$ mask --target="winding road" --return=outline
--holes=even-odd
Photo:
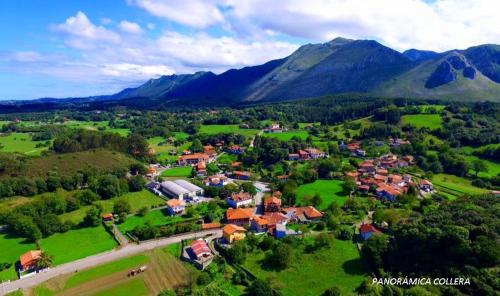
[[[193,233],[183,234],[170,237],[142,242],[139,244],[129,244],[123,247],[106,252],[98,254],[67,263],[49,269],[29,277],[9,282],[2,283],[0,287],[0,295],[4,295],[19,289],[25,289],[36,286],[54,277],[64,274],[73,273],[92,267],[117,260],[126,257],[151,250],[159,247],[163,247],[187,239],[199,238],[207,236],[213,238],[222,236],[222,230],[217,229],[215,230],[210,230]]]

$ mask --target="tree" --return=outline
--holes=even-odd
[[[121,213],[129,214],[131,210],[131,206],[127,199],[123,199],[125,198],[120,198],[114,202],[113,208],[113,212],[117,214],[123,214]]]
[[[339,288],[337,287],[333,287],[329,288],[322,293],[321,296],[341,296],[342,294]]]
[[[284,269],[288,267],[291,262],[292,254],[292,249],[288,244],[282,243],[275,243],[272,249],[272,252],[267,255],[266,259],[266,263],[270,266],[277,269]]]
[[[478,159],[474,161],[473,161],[472,165],[472,169],[474,170],[476,177],[478,176],[479,172],[483,172],[487,171],[487,167],[484,161]]]
[[[243,191],[250,193],[251,195],[255,195],[257,193],[257,189],[256,188],[253,184],[252,182],[246,182],[241,185]]]
[[[146,185],[146,181],[144,177],[140,175],[137,175],[132,177],[128,180],[129,190],[131,192],[135,192],[143,190],[145,185]]]
[[[364,244],[362,250],[363,255],[367,257],[367,258],[375,268],[379,268],[383,266],[383,260],[384,256],[388,249],[388,241],[386,235],[374,235],[368,239]]]
[[[85,226],[94,227],[98,226],[101,222],[101,216],[102,212],[101,209],[95,206],[93,206],[87,211],[82,223]]]
[[[51,266],[52,266],[53,260],[52,256],[51,256],[45,252],[42,252],[36,262],[36,266],[39,270],[47,268]]]
[[[273,290],[269,283],[263,281],[259,279],[255,279],[252,283],[249,288],[248,294],[251,296],[275,296],[276,294]]]
[[[314,207],[319,207],[322,203],[323,201],[320,194],[318,193],[317,193],[311,198],[311,202]]]
[[[137,214],[142,217],[146,216],[149,211],[149,208],[147,206],[143,206],[145,207],[140,208]]]
[[[324,248],[329,246],[331,242],[331,238],[329,234],[325,233],[319,233],[315,238],[315,243],[314,245],[316,249]]]
[[[109,174],[107,175],[101,176],[98,180],[97,189],[97,193],[104,199],[108,199],[117,196],[119,196],[121,192],[119,179],[114,175]]]
[[[227,254],[230,261],[236,264],[240,264],[244,262],[246,258],[247,251],[247,247],[245,241],[243,240],[239,240],[234,243],[232,247],[228,250]]]
[[[94,192],[88,189],[84,189],[86,190],[80,191],[78,192],[76,196],[80,201],[81,203],[85,205],[89,205],[96,201],[100,199],[99,195],[98,195]]]
[[[342,185],[343,189],[343,191],[345,194],[349,194],[355,190],[356,188],[356,183],[354,179],[352,178],[346,178],[343,183]]]
[[[191,146],[190,145],[190,150],[193,152],[203,152],[203,146],[200,140],[198,139],[194,139]]]

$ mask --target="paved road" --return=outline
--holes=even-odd
[[[190,239],[208,236],[218,237],[222,236],[222,230],[218,229],[180,235],[172,237],[148,241],[138,245],[134,244],[130,244],[124,247],[110,251],[98,254],[64,264],[55,267],[27,278],[17,280],[9,282],[3,283],[0,288],[0,295],[4,295],[10,292],[20,289],[26,289],[41,284],[41,283],[59,275],[77,272],[77,271],[96,266],[102,264],[147,251],[160,247],[179,242],[185,239]]]
[[[256,205],[254,214],[263,214],[263,202],[262,197],[263,199],[264,194],[270,190],[267,183],[259,182],[254,182],[254,185],[258,190],[257,194],[254,197],[255,201],[255,205]]]

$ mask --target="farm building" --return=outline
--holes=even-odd
[[[203,189],[187,181],[183,180],[177,180],[173,181],[165,181],[161,183],[161,191],[165,193],[167,196],[181,200],[187,199],[188,200],[192,199],[193,200],[197,200],[199,196],[203,195],[204,192]]]
[[[28,273],[36,270],[36,266],[38,261],[41,257],[42,252],[40,251],[42,250],[30,250],[20,256],[20,266],[19,273]]]
[[[176,199],[171,199],[167,201],[168,210],[171,216],[172,215],[182,214],[184,212],[185,208],[185,204],[182,200]]]
[[[198,239],[190,243],[189,247],[184,249],[183,256],[196,266],[198,268],[202,270],[206,268],[212,261],[213,255],[210,249],[205,240],[201,239]]]
[[[252,204],[253,202],[253,198],[251,194],[247,192],[240,192],[238,193],[232,193],[232,194],[227,200],[228,205],[233,208],[237,208],[247,206]]]
[[[227,224],[223,229],[223,237],[226,242],[230,244],[231,244],[235,241],[241,240],[245,238],[246,234],[246,229],[237,225],[231,224]]]
[[[226,219],[228,223],[242,226],[251,224],[250,223],[250,219],[252,218],[254,210],[253,208],[239,208],[233,209],[231,208],[227,210],[226,215]]]

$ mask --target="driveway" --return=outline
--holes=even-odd
[[[267,183],[259,182],[253,182],[254,186],[258,189],[257,193],[254,197],[255,201],[255,205],[256,205],[254,214],[257,214],[262,215],[264,211],[263,210],[263,200],[262,200],[265,193],[270,191],[270,189]]]
[[[20,289],[25,289],[36,286],[54,277],[64,274],[73,273],[92,267],[117,260],[126,257],[151,250],[157,248],[180,242],[186,239],[200,238],[205,236],[220,237],[222,236],[222,230],[218,229],[214,230],[210,230],[193,233],[183,234],[165,238],[143,242],[139,244],[129,244],[124,247],[84,258],[71,262],[63,264],[26,278],[4,283],[0,286],[0,295],[4,295],[10,292]]]

